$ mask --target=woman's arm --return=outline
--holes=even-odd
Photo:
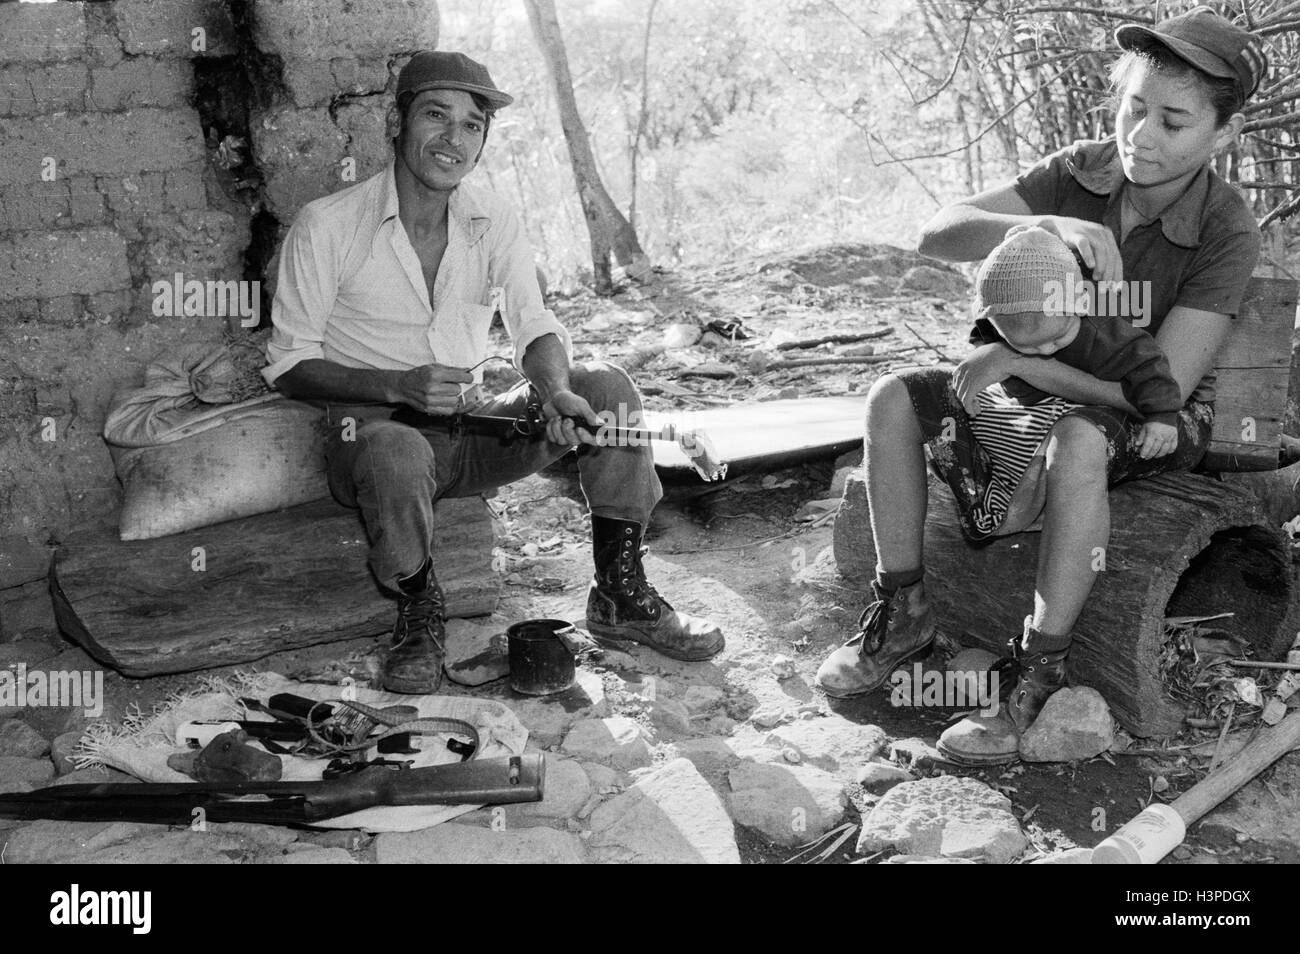
[[[918,247],[921,254],[949,261],[976,261],[984,258],[1000,243],[1010,228],[1019,225],[1033,225],[1055,234],[1079,254],[1096,280],[1119,281],[1123,279],[1123,267],[1118,245],[1109,229],[1099,223],[1063,216],[1034,214],[1012,184],[1005,184],[942,208],[922,227]]]
[[[1231,328],[1231,319],[1228,315],[1195,309],[1184,306],[1175,306],[1168,313],[1155,338],[1169,362],[1172,374],[1180,389],[1182,399],[1185,403],[1201,380],[1211,368]]]

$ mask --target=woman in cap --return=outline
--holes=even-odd
[[[943,208],[922,228],[921,252],[957,262],[982,259],[1016,226],[1036,225],[1062,238],[1097,282],[1141,281],[1141,314],[1124,315],[1154,335],[1182,392],[1177,446],[1164,456],[1142,459],[1132,439],[1142,424],[1119,386],[1053,360],[1022,355],[1001,342],[993,328],[977,325],[971,341],[978,346],[954,372],[922,368],[881,377],[867,399],[865,459],[873,534],[877,553],[876,601],[862,614],[861,631],[824,661],[816,681],[832,697],[856,696],[881,686],[900,662],[925,652],[934,638],[934,623],[923,580],[922,547],[926,505],[926,452],[960,501],[978,498],[988,465],[970,424],[980,392],[1011,376],[1078,406],[1044,425],[1041,449],[1024,471],[997,534],[1018,532],[1042,520],[1035,604],[1012,648],[1020,667],[1008,704],[996,715],[969,718],[946,730],[939,750],[954,761],[975,765],[1015,760],[1020,738],[1052,693],[1063,685],[1072,629],[1093,584],[1097,552],[1103,552],[1109,536],[1108,485],[1195,466],[1206,451],[1213,417],[1213,360],[1230,327],[1258,256],[1261,235],[1244,201],[1208,167],[1212,157],[1232,144],[1245,121],[1239,109],[1258,87],[1267,65],[1257,38],[1202,7],[1153,26],[1123,26],[1115,36],[1124,53],[1111,71],[1117,109],[1114,139],[1077,142],[1035,165],[1014,181]],[[962,528],[975,540],[968,514],[962,513]]]

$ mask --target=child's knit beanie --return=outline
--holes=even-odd
[[[1084,279],[1072,251],[1059,237],[1037,226],[1016,226],[1008,231],[1002,242],[984,260],[977,275],[973,311],[976,319],[1023,313],[1076,314],[1073,290]]]

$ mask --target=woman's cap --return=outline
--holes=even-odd
[[[1215,13],[1209,7],[1200,6],[1184,14],[1164,20],[1152,27],[1130,24],[1119,27],[1114,34],[1117,42],[1123,49],[1140,50],[1154,44],[1162,46],[1192,66],[1212,76],[1235,80],[1242,103],[1258,89],[1268,65],[1261,42],[1258,38]]]
[[[1084,280],[1072,250],[1057,236],[1037,226],[1016,226],[1008,231],[1002,242],[989,253],[978,271],[973,307],[976,319],[1028,313],[1070,315],[1078,313],[1074,306],[1075,296],[1065,291]]]
[[[496,109],[513,103],[513,97],[498,89],[485,66],[459,52],[423,51],[414,55],[399,73],[396,94],[399,107],[404,108],[406,98],[430,89],[454,89],[482,95]]]

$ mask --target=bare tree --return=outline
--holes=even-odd
[[[590,237],[596,293],[602,295],[612,294],[611,256],[633,280],[644,280],[650,274],[650,265],[632,226],[611,199],[599,175],[588,134],[579,114],[567,57],[554,0],[524,0],[534,35],[545,60],[554,85],[561,123]]]

